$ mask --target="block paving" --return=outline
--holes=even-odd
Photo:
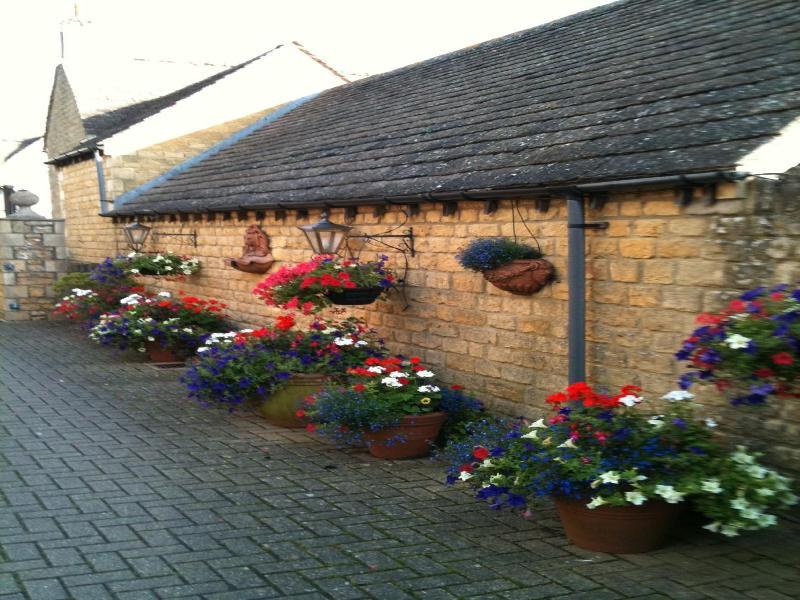
[[[691,600],[697,598],[775,600],[800,597],[800,525],[789,517],[774,529],[730,540],[688,529],[677,542],[663,550],[643,555],[609,555],[584,551],[568,544],[550,505],[544,502],[529,521],[509,512],[495,512],[475,501],[467,491],[442,485],[442,465],[431,459],[384,463],[357,451],[342,451],[302,432],[273,428],[251,414],[205,409],[186,399],[177,370],[158,370],[135,355],[93,346],[79,329],[66,323],[0,323],[0,599],[62,600],[203,598],[241,600],[261,598],[324,599],[431,599],[472,598],[610,600],[618,598]]]

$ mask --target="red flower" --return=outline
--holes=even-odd
[[[774,376],[774,371],[768,368],[760,368],[756,370],[755,369],[754,374],[758,377],[760,377],[765,378]]]
[[[550,404],[557,405],[567,401],[567,395],[561,392],[557,392],[546,397],[546,402]]]
[[[303,418],[306,416],[306,412],[302,409],[298,409],[295,413],[295,416],[299,418]]]
[[[305,427],[308,432],[314,432],[316,428],[316,425],[313,423],[307,423]]]
[[[357,392],[363,392],[366,388],[367,387],[363,384],[359,383],[353,386],[353,390]]]
[[[469,464],[462,464],[460,467],[460,471],[463,471],[471,473],[474,469],[473,465]]]
[[[774,292],[770,294],[770,298],[774,301],[779,301],[783,300],[783,294],[780,292]]]
[[[475,448],[473,452],[473,456],[478,460],[482,461],[489,457],[490,453],[488,449],[479,446]]]
[[[730,302],[729,305],[729,309],[735,312],[742,312],[746,310],[746,302],[737,299]]]
[[[451,386],[450,387],[451,390],[458,391],[463,389],[463,386],[456,384],[455,384]]]
[[[419,364],[421,361],[422,360],[418,357],[411,357],[410,359],[410,363],[413,365]]]
[[[289,314],[290,315],[283,315],[279,316],[276,320],[276,328],[283,331],[286,331],[292,328],[295,324],[295,320],[293,315]]]
[[[779,365],[789,365],[793,364],[794,360],[793,356],[787,352],[780,352],[775,354],[771,357],[774,364]]]
[[[411,381],[407,378],[400,377],[399,379],[398,377],[398,382],[402,384],[403,385],[408,385],[410,382]]]

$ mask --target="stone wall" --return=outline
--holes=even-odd
[[[66,272],[66,254],[64,234],[64,222],[59,220],[28,220],[0,219],[0,261],[2,261],[2,291],[0,295],[2,302],[2,313],[0,317],[6,320],[41,320],[51,317],[55,296],[52,286],[60,275]]]
[[[463,201],[455,215],[443,217],[441,204],[423,204],[420,213],[407,219],[399,206],[376,218],[371,207],[362,207],[352,224],[364,233],[379,233],[391,228],[414,227],[418,255],[410,259],[406,290],[408,305],[394,292],[387,301],[356,312],[380,330],[394,351],[420,355],[450,382],[459,382],[499,410],[511,414],[534,414],[542,409],[544,396],[566,384],[567,350],[567,235],[565,202],[555,197],[547,213],[536,212],[534,200],[521,200],[514,212],[510,200],[502,201],[494,214],[483,214],[483,203]],[[708,207],[698,200],[686,207],[677,206],[673,189],[615,193],[601,211],[587,211],[587,220],[609,220],[608,230],[587,231],[587,367],[590,381],[610,388],[632,382],[641,385],[652,399],[673,388],[682,368],[672,355],[694,327],[696,313],[717,309],[737,292],[760,283],[798,282],[799,220],[794,201],[777,197],[772,186],[720,185],[717,204]],[[152,238],[146,251],[166,250],[200,257],[202,270],[182,282],[145,279],[154,286],[220,298],[229,304],[232,315],[241,324],[258,325],[276,314],[250,294],[260,276],[242,273],[224,265],[224,258],[239,256],[245,225],[258,221],[252,211],[241,221],[236,214],[204,216],[199,220],[150,222],[156,233],[198,233],[198,248],[187,245],[188,238]],[[533,297],[514,296],[488,285],[479,274],[464,271],[455,260],[456,251],[474,237],[528,235],[523,219],[557,269],[557,281]],[[92,218],[80,226],[69,222],[68,243],[72,259],[97,262],[106,256],[128,252],[120,225],[113,226],[109,219]],[[291,210],[284,221],[276,221],[274,211],[267,211],[261,224],[269,236],[278,263],[305,261],[311,254],[297,225],[317,221],[320,212],[312,210],[307,219],[298,220]],[[771,451],[779,462],[797,464],[800,454],[796,435],[800,430],[800,411],[787,407],[768,415],[766,429],[776,442]],[[388,249],[364,249],[360,256],[370,258],[382,250],[402,269],[401,257]],[[705,402],[723,402],[709,390],[701,391]],[[330,219],[345,223],[343,210],[334,209]],[[80,175],[76,169],[68,178],[79,189]]]

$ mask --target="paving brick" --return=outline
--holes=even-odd
[[[320,444],[303,433],[278,430],[249,415],[205,410],[186,402],[176,373],[154,371],[137,356],[111,354],[88,343],[79,331],[62,324],[0,323],[0,392],[6,405],[0,415],[0,459],[10,466],[0,471],[0,489],[7,503],[0,510],[0,541],[5,562],[0,562],[0,599],[46,600],[50,598],[137,600],[180,598],[243,600],[250,598],[345,599],[559,598],[564,600],[669,599],[779,600],[796,595],[800,572],[794,558],[800,550],[800,527],[788,521],[775,529],[733,541],[701,534],[652,554],[618,556],[586,552],[568,544],[550,504],[542,501],[534,521],[525,521],[510,513],[489,511],[461,490],[441,485],[441,466],[434,461],[382,462]]]

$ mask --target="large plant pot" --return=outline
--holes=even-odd
[[[497,288],[519,295],[530,295],[538,291],[553,278],[553,266],[549,261],[542,259],[518,259],[494,269],[483,271],[484,278]]]
[[[303,402],[306,397],[319,391],[328,382],[328,376],[316,374],[293,374],[284,386],[260,402],[258,409],[261,414],[269,423],[280,427],[296,429],[305,428],[306,423],[297,417],[296,413],[302,406]]]
[[[648,552],[662,547],[668,543],[686,509],[685,503],[671,504],[662,501],[650,500],[639,506],[602,506],[592,509],[586,507],[587,501],[562,498],[555,498],[554,502],[568,539],[577,546],[592,551],[623,554]]]
[[[366,305],[375,302],[384,290],[379,286],[374,287],[366,287],[346,288],[341,291],[329,291],[325,294],[333,304],[342,305]]]
[[[378,458],[387,459],[398,459],[415,458],[425,456],[429,453],[447,416],[445,412],[440,411],[421,415],[407,416],[403,417],[399,425],[374,432],[368,432],[363,435],[370,454]]]
[[[163,346],[157,342],[145,342],[145,351],[151,361],[157,363],[170,363],[185,362],[171,349]]]

